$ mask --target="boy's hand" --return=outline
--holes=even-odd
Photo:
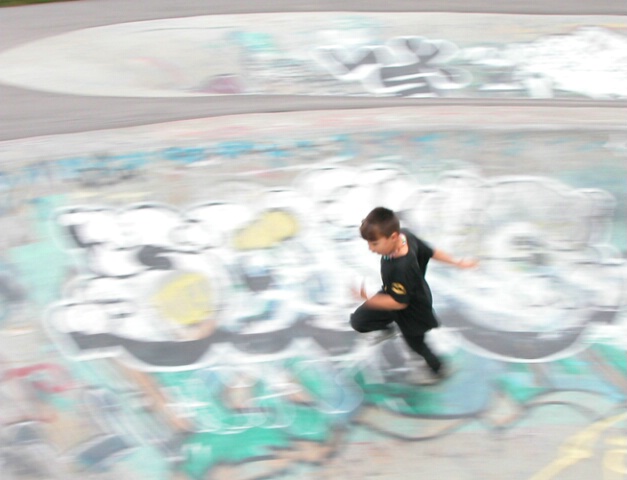
[[[466,259],[460,259],[456,264],[459,268],[466,269],[474,268],[479,265],[479,261],[474,259],[470,260]]]
[[[363,300],[368,300],[368,296],[365,287],[365,278],[364,281],[363,279],[359,288],[354,287],[353,285],[352,291],[353,295],[356,299]]]
[[[438,261],[461,268],[465,269],[474,268],[479,264],[478,260],[471,260],[465,259],[457,260],[452,256],[444,251],[439,249],[435,249],[432,258]]]
[[[366,280],[362,281],[359,292],[360,298],[364,300],[368,300],[369,297],[368,296],[365,286],[365,281]]]

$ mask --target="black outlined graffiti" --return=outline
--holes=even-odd
[[[472,347],[499,358],[526,362],[545,361],[556,356],[570,356],[574,350],[586,348],[585,334],[597,325],[611,324],[625,305],[623,259],[605,243],[608,221],[613,215],[614,200],[605,192],[587,189],[575,190],[547,179],[531,177],[502,177],[486,182],[482,188],[489,192],[481,212],[477,211],[472,223],[482,225],[482,242],[485,246],[483,275],[477,276],[467,295],[461,290],[453,294],[441,315],[446,325],[459,331]],[[570,214],[573,207],[580,213],[575,217]],[[487,294],[490,302],[481,300]]]
[[[431,40],[417,36],[391,38],[385,45],[367,46],[354,50],[339,46],[326,46],[317,48],[314,52],[314,57],[324,69],[340,80],[347,81],[359,81],[368,92],[378,95],[387,95],[411,97],[440,96],[449,91],[466,87],[472,80],[469,72],[461,68],[445,65],[457,55],[458,47],[452,43],[442,40]]]
[[[296,188],[265,190],[255,183],[225,185],[214,201],[179,209],[161,204],[132,204],[124,208],[76,206],[58,211],[56,219],[64,232],[63,246],[74,255],[82,273],[66,287],[63,300],[52,306],[45,323],[50,336],[67,357],[84,365],[108,363],[130,373],[136,392],[106,386],[91,390],[85,399],[100,430],[93,443],[77,446],[73,457],[89,471],[114,467],[126,455],[149,444],[164,457],[171,469],[195,479],[256,467],[270,475],[310,462],[332,462],[343,429],[357,425],[384,437],[412,443],[455,433],[472,422],[489,431],[503,431],[526,419],[535,408],[556,403],[594,420],[604,408],[586,409],[568,390],[572,375],[562,383],[559,360],[583,354],[585,334],[603,321],[611,325],[622,308],[623,264],[610,250],[602,230],[611,226],[613,198],[602,191],[579,190],[539,177],[482,177],[473,171],[450,172],[428,186],[418,184],[403,168],[388,164],[356,169],[332,164],[308,169],[293,180]],[[406,223],[440,244],[464,245],[468,254],[480,253],[484,270],[456,279],[435,268],[429,274],[440,295],[437,308],[445,327],[436,343],[463,366],[452,381],[434,393],[417,387],[410,375],[417,367],[398,339],[373,347],[347,327],[347,285],[371,272],[370,262],[360,256],[355,230],[361,214],[372,202],[386,202],[399,211]],[[495,402],[509,402],[519,391],[534,398],[508,415],[490,411]],[[588,387],[595,400],[609,387],[621,399],[617,386],[597,378],[598,384]],[[469,300],[493,297],[494,312]],[[243,446],[236,454],[221,448],[235,438]],[[564,216],[564,205],[576,204],[579,216]],[[510,369],[520,369],[515,381],[508,385]],[[584,280],[595,277],[599,288],[590,288]],[[570,295],[588,300],[568,301]],[[499,299],[513,291],[514,298]]]
[[[140,369],[189,369],[211,361],[216,345],[229,344],[250,355],[287,353],[302,339],[313,340],[326,351],[349,353],[355,346],[355,334],[340,320],[336,327],[318,320],[325,316],[335,317],[342,309],[342,299],[327,296],[334,266],[358,272],[362,267],[327,261],[298,238],[299,223],[297,210],[255,210],[245,205],[210,203],[182,212],[159,205],[137,205],[118,211],[105,208],[66,209],[57,217],[86,259],[93,276],[80,279],[68,290],[70,300],[51,309],[50,330],[76,358],[118,357]],[[600,190],[573,190],[559,183],[532,177],[497,178],[487,181],[471,174],[447,175],[436,186],[426,190],[412,184],[402,170],[376,165],[355,176],[351,169],[325,168],[298,177],[299,191],[311,191],[310,201],[321,202],[319,210],[334,248],[341,250],[346,230],[354,230],[359,208],[389,198],[406,221],[429,235],[433,219],[442,238],[432,237],[437,243],[452,242],[484,251],[484,268],[473,276],[470,286],[449,279],[436,269],[434,282],[445,282],[440,315],[445,325],[460,332],[471,348],[477,348],[486,355],[518,361],[543,361],[581,347],[583,335],[591,325],[611,323],[624,304],[622,266],[616,254],[601,259],[595,251],[602,251],[612,212],[612,198]],[[565,205],[578,205],[579,217],[565,218]],[[269,192],[284,200],[297,205],[289,192],[280,190]],[[488,290],[493,305],[487,310],[480,304]],[[595,275],[596,286],[587,285],[586,278]],[[140,289],[140,298],[128,293]]]

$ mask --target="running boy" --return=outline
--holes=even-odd
[[[431,381],[440,381],[448,376],[448,369],[424,341],[426,332],[440,325],[433,312],[431,291],[425,279],[427,265],[430,258],[462,268],[473,268],[477,261],[456,260],[441,250],[433,249],[407,230],[400,228],[400,221],[393,211],[383,207],[377,207],[370,212],[362,222],[360,229],[361,236],[366,240],[371,251],[382,256],[381,265],[382,290],[368,298],[363,285],[358,295],[365,301],[351,316],[351,327],[361,333],[377,331],[392,334],[394,330],[390,325],[395,321],[408,346],[425,360],[431,372]]]

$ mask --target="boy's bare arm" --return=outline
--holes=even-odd
[[[401,310],[407,308],[407,304],[400,303],[396,301],[393,297],[387,294],[383,293],[378,293],[373,296],[369,298],[365,298],[366,300],[365,305],[369,308],[380,310]]]
[[[455,259],[449,254],[443,250],[435,249],[432,258],[438,261],[452,265],[453,265],[459,268],[472,268],[478,265],[478,261],[476,260],[461,259],[457,260]]]

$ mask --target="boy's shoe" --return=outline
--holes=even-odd
[[[369,339],[369,344],[373,346],[383,342],[390,339],[395,338],[398,334],[395,328],[390,326],[378,331],[370,332],[371,335]]]
[[[435,385],[451,377],[455,373],[455,369],[448,365],[443,363],[437,373],[429,370],[419,383],[424,386]]]

